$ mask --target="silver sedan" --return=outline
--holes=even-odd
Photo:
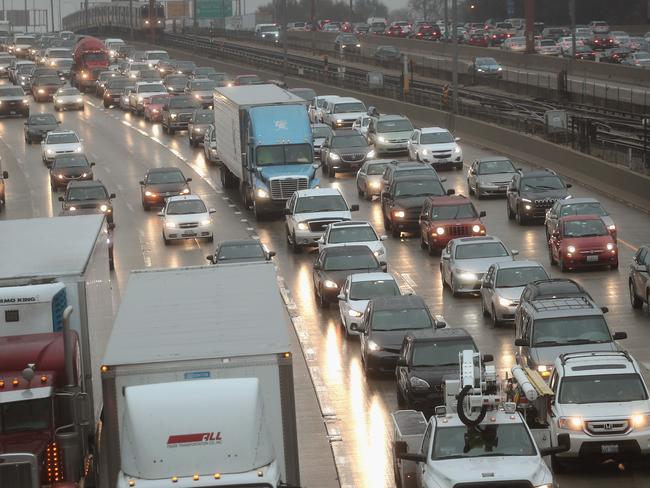
[[[359,196],[364,197],[368,200],[372,200],[373,195],[380,195],[382,184],[382,176],[389,163],[393,161],[388,159],[377,159],[375,160],[367,160],[364,164],[358,171],[356,179],[356,184]]]

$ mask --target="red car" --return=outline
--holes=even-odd
[[[508,32],[500,30],[493,30],[489,32],[489,44],[492,46],[498,46],[502,44],[508,38],[512,37],[512,34]]]
[[[422,40],[431,40],[435,41],[440,40],[442,34],[440,28],[436,25],[420,25],[414,33],[411,34],[411,37]]]
[[[462,237],[486,236],[486,228],[480,219],[486,215],[485,211],[478,212],[470,199],[462,195],[449,195],[451,196],[430,197],[425,200],[419,219],[421,234],[421,247],[428,250],[431,255],[437,254],[446,246],[451,239]]]
[[[597,34],[592,37],[591,41],[591,45],[592,49],[597,50],[603,50],[615,47],[614,46],[614,41],[612,37],[606,34],[600,35]]]
[[[488,35],[482,31],[476,32],[470,34],[467,42],[469,45],[483,47],[489,47],[489,43],[490,43]]]
[[[612,269],[617,269],[619,265],[617,244],[600,216],[594,215],[575,215],[561,218],[557,230],[553,232],[549,241],[549,252],[551,264],[558,264],[560,271],[598,266],[608,266]]]
[[[158,95],[151,98],[148,104],[145,104],[144,113],[144,120],[148,121],[153,123],[160,122],[162,117],[162,108],[164,104],[171,98],[167,95]]]

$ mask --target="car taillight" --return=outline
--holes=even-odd
[[[61,481],[64,479],[64,472],[62,454],[56,442],[54,441],[47,446],[45,454],[46,458],[46,465],[48,481],[51,483]]]

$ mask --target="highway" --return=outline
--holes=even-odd
[[[218,168],[205,163],[202,150],[190,147],[185,133],[169,136],[158,126],[115,109],[104,109],[94,97],[88,95],[85,112],[66,112],[57,114],[64,128],[74,129],[84,140],[90,160],[98,162],[94,172],[117,197],[115,201],[115,243],[114,302],[116,306],[130,270],[148,267],[172,267],[203,264],[214,244],[191,241],[164,246],[157,212],[145,212],[140,205],[140,180],[147,168],[174,165],[193,178],[192,191],[201,196],[209,207],[215,207],[215,241],[257,236],[271,249],[277,252],[276,262],[283,277],[297,333],[330,437],[342,487],[370,488],[393,487],[390,412],[397,408],[393,378],[365,379],[361,368],[357,341],[343,339],[335,306],[324,312],[316,308],[311,281],[314,252],[293,255],[287,248],[282,220],[255,222],[251,212],[243,209],[237,193],[221,189]],[[397,276],[402,287],[423,297],[434,314],[443,314],[451,327],[466,327],[484,353],[494,353],[499,370],[504,373],[514,362],[513,329],[507,326],[492,330],[484,321],[477,298],[454,298],[441,284],[438,258],[427,256],[414,236],[386,240],[389,270]],[[649,216],[601,195],[600,199],[619,227],[620,270],[570,273],[570,277],[581,282],[601,305],[609,307],[608,321],[612,330],[629,333],[623,344],[638,360],[650,365],[650,319],[644,311],[632,311],[628,298],[626,269],[637,246],[650,242]],[[7,181],[7,207],[0,219],[58,215],[60,204],[51,190],[38,145],[27,146],[23,140],[23,119],[0,120],[0,155],[11,178]],[[521,258],[539,260],[555,277],[561,274],[550,266],[542,226],[519,227],[507,218],[503,199],[474,201],[478,209],[487,211],[486,225],[489,233],[501,237],[509,247],[520,250]],[[648,467],[610,465],[596,468],[581,466],[558,478],[562,486],[593,488],[618,486],[647,487],[650,482]],[[383,234],[379,202],[358,201],[353,175],[340,175],[334,180],[322,177],[322,185],[339,186],[349,203],[359,203],[360,209],[355,218],[370,221]],[[445,186],[466,195],[465,172],[453,171],[444,174],[448,179]],[[506,140],[503,148],[485,149],[464,144],[465,162],[506,149]],[[257,70],[203,59],[200,65],[211,65],[235,75]],[[301,462],[313,465],[324,463],[329,454],[323,450],[302,456]],[[326,472],[323,479],[303,479],[304,487],[331,487],[331,473]],[[331,93],[327,86],[288,79],[290,86],[311,86],[320,94]],[[573,196],[594,196],[593,192],[574,183]],[[299,430],[300,439],[323,433],[314,425],[309,431]],[[299,394],[297,400],[311,403],[297,408],[317,408],[312,397]],[[399,102],[389,101],[378,109],[383,112],[395,111]],[[51,104],[32,104],[32,110],[53,111]],[[425,120],[412,120],[415,126],[431,125]],[[198,58],[174,52],[174,58]],[[260,73],[265,78],[278,78],[278,74]],[[406,104],[400,112],[409,115]]]

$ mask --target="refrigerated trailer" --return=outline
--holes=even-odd
[[[236,266],[204,266],[173,269],[135,271],[131,273],[111,335],[102,367],[102,382],[104,398],[104,416],[101,458],[109,488],[134,486],[159,487],[219,486],[269,488],[300,485],[292,364],[289,336],[290,320],[278,288],[274,265],[270,263],[250,263]]]

